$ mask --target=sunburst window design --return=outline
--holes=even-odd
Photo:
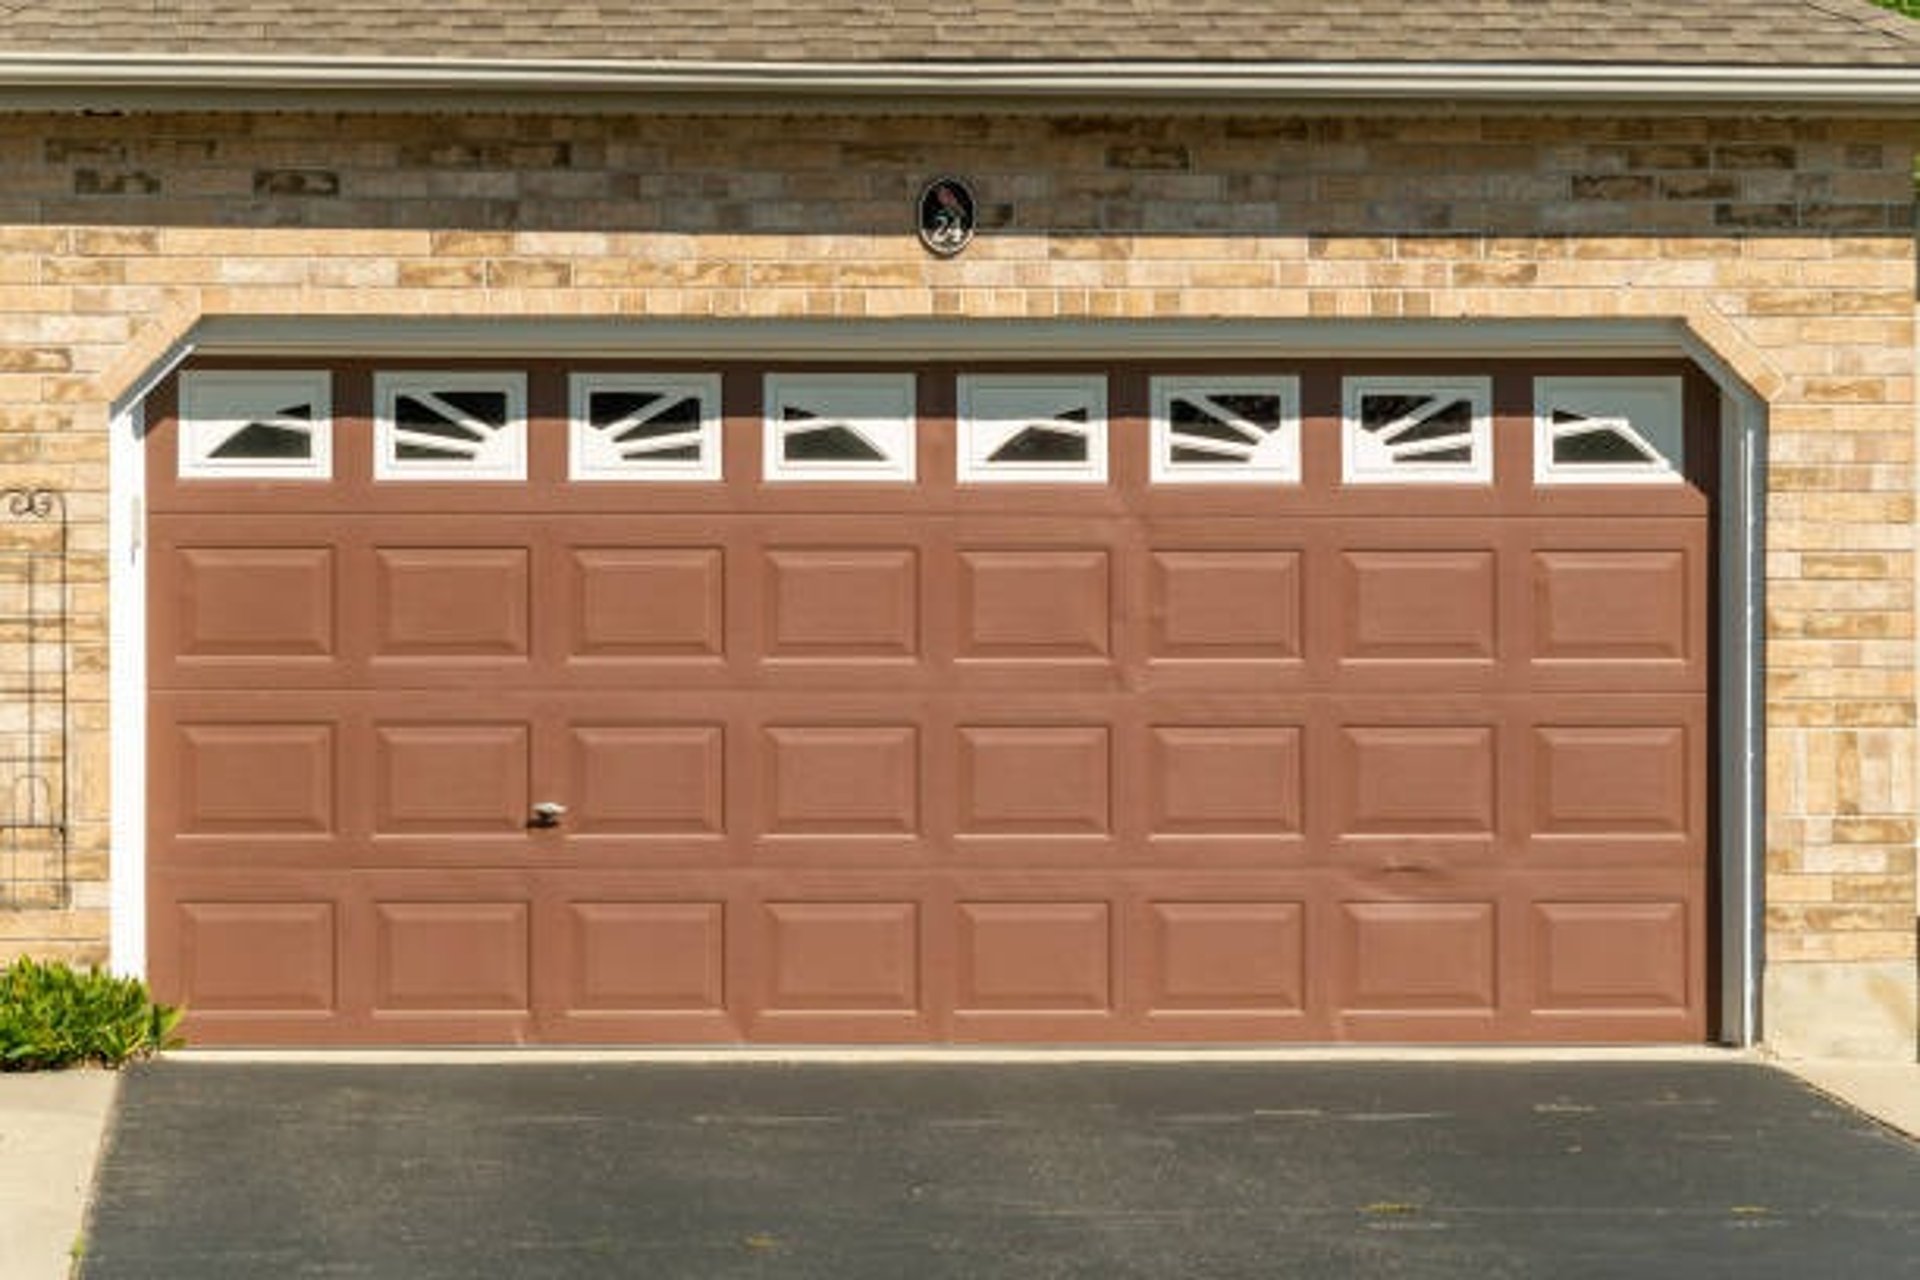
[[[331,376],[325,371],[189,371],[180,376],[178,474],[183,478],[224,478],[327,479],[331,473]]]
[[[375,478],[379,480],[524,480],[526,473],[526,380],[524,374],[505,372],[407,372],[376,374]]]
[[[1681,381],[1671,377],[1544,377],[1535,380],[1534,476],[1537,484],[1680,483],[1684,469],[1684,420]]]
[[[590,373],[574,375],[571,380],[570,475],[573,480],[710,481],[722,478],[720,378],[716,375]]]
[[[1151,477],[1154,483],[1296,483],[1300,477],[1299,393],[1297,379],[1286,377],[1262,378],[1167,378],[1152,380]]]
[[[1490,484],[1493,472],[1489,379],[1481,378],[1360,377],[1346,380],[1344,392],[1343,467],[1346,482],[1393,484],[1416,483]]]
[[[959,379],[957,478],[962,483],[1040,482],[1067,483],[1104,483],[1107,478],[1108,429],[1105,379],[1099,376],[973,375]]]
[[[916,477],[915,381],[911,374],[769,374],[765,381],[764,476],[768,481],[913,481]]]

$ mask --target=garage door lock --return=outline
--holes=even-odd
[[[558,827],[567,811],[565,804],[549,801],[542,801],[533,805],[529,825],[534,828],[547,829]]]

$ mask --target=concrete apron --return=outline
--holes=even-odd
[[[120,1082],[118,1074],[99,1070],[0,1074],[0,1275],[10,1280],[59,1280],[69,1274],[76,1251],[82,1247],[83,1222],[104,1135]]]

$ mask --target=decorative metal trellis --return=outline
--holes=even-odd
[[[49,488],[0,488],[0,650],[0,909],[63,907],[70,902],[70,773],[69,522],[64,495]]]

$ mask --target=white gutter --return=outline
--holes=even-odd
[[[1614,102],[1890,108],[1920,107],[1920,68],[1405,62],[1329,63],[1085,62],[823,63],[566,60],[439,60],[292,56],[203,58],[160,55],[56,55],[0,53],[0,97],[17,101],[23,94],[100,101],[159,92],[219,97],[250,92],[356,94],[429,93],[556,96],[600,95],[708,99],[885,99],[894,106],[905,101],[1160,99],[1244,104],[1257,101],[1449,100],[1526,105]]]

